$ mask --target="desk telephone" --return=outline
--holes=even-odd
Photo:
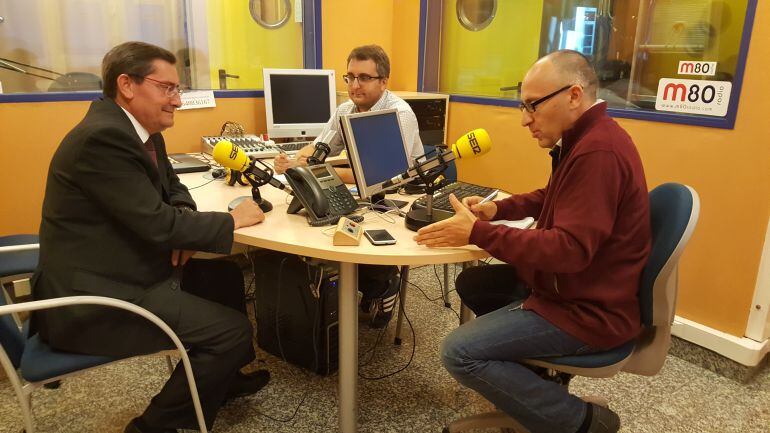
[[[331,166],[327,164],[306,167],[294,167],[286,170],[286,179],[294,193],[295,197],[287,209],[287,213],[296,213],[304,207],[307,213],[310,226],[320,226],[337,223],[340,217],[354,212],[358,206],[356,200]],[[360,216],[350,216],[351,220],[359,222],[364,219]]]

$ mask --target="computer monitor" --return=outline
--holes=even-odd
[[[360,198],[365,199],[383,190],[383,183],[404,172],[409,168],[409,158],[399,117],[396,108],[387,110],[373,111],[342,116],[342,125],[349,158],[353,171]]]
[[[331,117],[336,105],[335,70],[301,69],[263,69],[267,132],[271,138],[299,137],[317,137]]]

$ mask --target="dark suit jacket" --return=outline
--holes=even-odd
[[[221,212],[195,212],[178,207],[183,205],[195,209],[195,204],[186,187],[182,185],[168,162],[163,138],[159,133],[151,136],[157,153],[158,167],[151,160],[128,117],[114,101],[106,99],[93,102],[84,119],[66,136],[53,156],[49,169],[42,212],[39,267],[32,281],[34,299],[41,299],[75,295],[100,295],[130,301],[149,308],[172,327],[180,309],[173,299],[179,292],[179,271],[171,266],[171,254],[174,249],[229,253],[233,240],[233,220],[229,214]],[[125,331],[126,315],[111,309],[88,307],[73,307],[37,313],[32,326],[55,347],[92,354],[94,344],[105,345],[104,354],[119,353],[120,340],[131,336],[114,334]]]

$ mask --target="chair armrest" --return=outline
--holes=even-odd
[[[192,399],[194,403],[199,424],[203,433],[207,432],[204,420],[202,415],[198,393],[193,391],[196,387],[189,359],[184,347],[178,337],[172,329],[156,315],[141,307],[126,301],[102,296],[72,296],[19,303],[0,306],[0,316],[20,312],[41,310],[74,305],[98,305],[116,308],[132,312],[148,320],[163,330],[172,341],[180,354],[191,390]]]
[[[26,244],[16,245],[4,246],[0,246],[0,254],[7,253],[12,253],[26,251],[39,250],[39,242],[34,244]]]
[[[97,296],[70,296],[50,299],[18,303],[0,306],[0,316],[9,314],[56,308],[75,305],[101,305],[126,310],[143,317],[157,326],[166,333],[175,345],[179,351],[185,351],[184,347],[172,329],[156,315],[141,307],[126,301],[107,297]]]

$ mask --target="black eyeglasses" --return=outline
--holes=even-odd
[[[150,77],[131,74],[128,74],[133,77],[151,81],[157,86],[165,91],[165,95],[168,97],[173,97],[177,95],[181,95],[184,91],[180,85],[162,81],[156,80]]]
[[[567,85],[547,95],[532,102],[521,101],[520,107],[519,107],[522,112],[526,110],[527,112],[531,114],[535,112],[538,105],[546,101],[560,93],[570,88],[574,85]]]
[[[370,76],[366,74],[362,74],[358,76],[351,74],[347,74],[343,76],[343,80],[348,84],[352,84],[356,79],[361,84],[365,84],[370,82],[376,79],[380,79],[384,77],[378,76]]]

